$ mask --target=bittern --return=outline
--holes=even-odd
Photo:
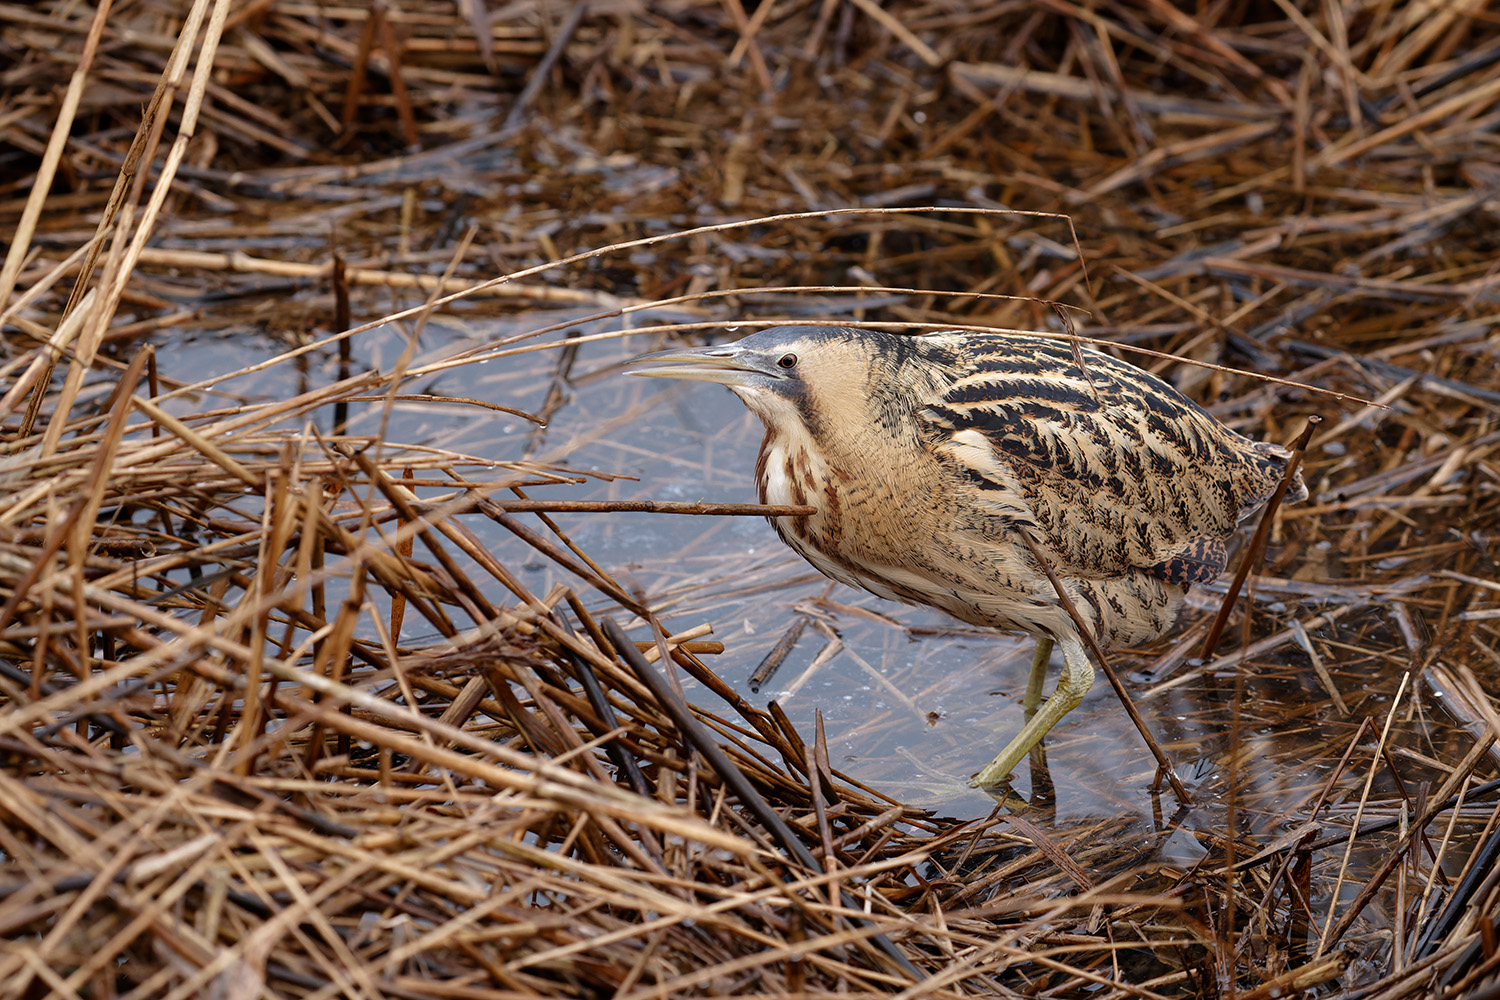
[[[769,518],[781,539],[826,576],[891,600],[933,607],[967,623],[1032,634],[1037,640],[1025,702],[1031,720],[973,782],[982,787],[999,785],[1053,726],[1080,702],[1095,675],[1080,633],[1040,560],[1046,561],[1101,649],[1148,642],[1166,634],[1191,585],[1214,580],[1227,564],[1226,542],[1238,523],[1272,496],[1289,457],[1287,449],[1237,434],[1160,378],[1103,353],[1082,349],[1083,366],[1069,343],[1038,336],[962,332],[904,335],[836,327],[790,326],[765,330],[728,345],[654,353],[632,362],[632,374],[723,383],[766,425],[755,472],[761,503],[813,506],[813,515]],[[1063,670],[1052,695],[1037,708],[1054,642],[1063,649]],[[1286,495],[1291,502],[1307,495],[1299,478]]]

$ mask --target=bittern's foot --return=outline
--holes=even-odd
[[[1040,707],[1020,732],[992,762],[973,777],[972,784],[986,789],[1003,785],[1014,768],[1060,719],[1080,702],[1093,683],[1094,671],[1082,643],[1075,637],[1062,637],[1057,640],[1063,651],[1063,668],[1055,691]],[[1033,672],[1037,666],[1034,658]],[[1039,641],[1038,654],[1042,651]]]
[[[1018,813],[1032,809],[1035,804],[1005,785],[982,788],[980,790],[997,804],[1012,813]]]

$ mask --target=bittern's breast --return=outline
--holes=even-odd
[[[767,432],[756,476],[763,503],[813,505],[814,516],[770,519],[784,541],[827,577],[888,599],[933,607],[966,622],[987,627],[1054,635],[1075,630],[1057,601],[1055,590],[1016,532],[1031,518],[1023,497],[988,497],[984,511],[976,512],[970,486],[936,454],[912,441],[900,447],[888,441],[867,440],[862,448],[830,447],[792,429],[786,433]],[[1062,583],[1100,641],[1110,644],[1152,639],[1168,627],[1187,587],[1174,587],[1143,574],[1123,574],[1105,581],[1067,577]]]
[[[771,522],[784,541],[823,573],[848,585],[863,588],[885,598],[913,603],[929,603],[930,586],[912,571],[930,558],[931,541],[942,509],[914,476],[911,480],[889,474],[884,463],[868,461],[870,456],[830,449],[812,440],[799,426],[767,431],[757,463],[757,482],[762,503],[810,505],[818,510],[813,516],[771,518]]]

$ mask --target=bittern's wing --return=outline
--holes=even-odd
[[[1212,580],[1224,569],[1226,540],[1239,520],[1273,493],[1287,453],[1277,446],[1252,442],[1230,430],[1156,376],[1097,352],[1084,351],[1087,372],[1081,370],[1068,344],[1039,338],[994,336],[969,339],[961,377],[926,401],[920,414],[930,447],[952,474],[950,487],[978,497],[991,518],[977,517],[970,530],[1001,533],[1028,519],[1057,571],[1072,576],[1103,579],[1139,569],[1181,584]]]

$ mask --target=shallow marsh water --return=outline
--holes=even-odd
[[[901,606],[826,581],[784,547],[762,518],[613,513],[552,515],[564,532],[617,581],[650,604],[674,632],[707,622],[727,648],[707,664],[756,705],[776,699],[807,739],[821,710],[833,767],[899,801],[961,820],[987,816],[997,803],[965,783],[1019,729],[1032,640],[968,628],[926,609]],[[1176,633],[1143,653],[1119,653],[1113,662],[1197,803],[1181,813],[1169,790],[1155,791],[1154,763],[1103,676],[1045,742],[1045,771],[1035,757],[1015,773],[1015,792],[1043,804],[1050,821],[1070,826],[1105,817],[1140,829],[1160,860],[1189,867],[1222,841],[1232,785],[1238,832],[1264,839],[1296,823],[1365,715],[1382,724],[1411,655],[1379,606],[1357,607],[1336,622],[1308,628],[1350,712],[1341,714],[1293,641],[1250,662],[1237,695],[1233,668],[1201,673],[1190,659],[1220,594],[1196,591]],[[581,483],[528,489],[532,498],[754,501],[753,469],[762,426],[729,391],[716,385],[629,378],[618,369],[624,360],[662,345],[658,334],[580,344],[566,379],[557,381],[557,349],[479,361],[413,379],[406,391],[479,398],[536,413],[553,390],[564,398],[544,429],[508,414],[463,405],[397,402],[386,416],[378,403],[352,404],[349,433],[461,452],[482,460],[534,460],[601,475]],[[1441,778],[1421,759],[1457,760],[1472,739],[1449,724],[1426,689],[1409,684],[1393,727],[1398,759],[1420,777]],[[411,366],[419,366],[559,319],[552,312],[515,323],[434,321],[422,332]],[[473,517],[468,525],[537,594],[577,581],[484,518]],[[222,391],[261,398],[334,380],[338,367],[326,353],[216,385]],[[270,344],[251,339],[184,352],[173,375],[202,378],[277,352]],[[1259,592],[1254,638],[1283,630],[1292,617],[1309,623],[1326,608],[1265,585]],[[404,333],[384,326],[355,340],[353,370],[395,367],[406,345]],[[749,675],[800,613],[814,620],[774,677],[756,693]],[[1357,795],[1363,770],[1344,775],[1336,800]],[[202,395],[175,404],[190,412],[217,405]],[[1395,795],[1383,773],[1375,779],[1374,798]],[[710,694],[698,701],[711,712],[723,709]],[[1237,648],[1238,630],[1219,651]]]

